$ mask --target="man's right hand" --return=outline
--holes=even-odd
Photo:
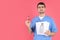
[[[26,20],[25,23],[27,27],[30,27],[30,22],[31,24],[30,20]]]
[[[25,22],[26,26],[29,27],[30,27],[30,22],[31,24],[30,19],[30,17],[28,16],[26,21]]]
[[[32,32],[32,31],[30,27],[31,21],[30,23],[30,18],[28,16],[27,19],[25,22],[25,23],[28,28],[28,30],[31,34]]]

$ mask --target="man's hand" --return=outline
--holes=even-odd
[[[54,32],[50,32],[50,30],[46,31],[45,34],[49,35],[47,36],[52,36],[56,34]]]
[[[28,15],[26,22],[25,20],[25,23],[27,27],[30,27],[30,19]]]
[[[26,21],[25,22],[25,23],[28,28],[28,30],[31,34],[32,31],[30,27],[30,23],[31,24],[29,16],[28,16]]]
[[[26,20],[25,23],[27,27],[30,27],[30,21],[28,20]]]
[[[49,37],[51,34],[51,32],[49,30],[44,33],[47,34]]]

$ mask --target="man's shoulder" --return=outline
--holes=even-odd
[[[52,17],[50,16],[46,16],[46,18],[52,19]]]
[[[50,16],[46,16],[47,19],[52,20],[54,19]]]

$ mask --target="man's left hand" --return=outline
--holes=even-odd
[[[51,32],[49,30],[44,33],[47,34],[49,37],[51,34]]]

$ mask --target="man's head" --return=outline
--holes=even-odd
[[[46,6],[43,2],[39,2],[37,5],[37,7],[38,13],[43,14],[44,14]]]

